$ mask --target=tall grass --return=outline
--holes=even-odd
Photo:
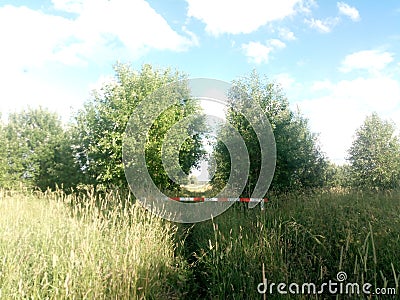
[[[262,299],[256,288],[263,278],[262,270],[264,264],[266,278],[270,282],[299,283],[312,282],[318,285],[329,280],[336,280],[336,274],[340,271],[345,271],[348,277],[347,282],[370,283],[375,287],[394,287],[399,294],[400,264],[400,193],[369,194],[357,193],[328,193],[320,192],[315,194],[302,194],[273,197],[264,210],[248,210],[242,203],[213,220],[195,225],[191,231],[198,249],[193,255],[196,256],[197,284],[198,293],[208,299]],[[290,295],[280,296],[276,291],[272,299],[288,299]],[[304,295],[304,300],[311,297]],[[297,299],[302,297],[292,296]],[[358,296],[363,299],[363,295]]]
[[[28,193],[0,191],[0,299],[239,299],[263,299],[256,289],[264,276],[270,282],[298,283],[313,282],[317,285],[335,279],[339,270],[347,273],[347,282],[370,283],[375,287],[394,287],[399,295],[400,267],[400,193],[325,192],[307,193],[273,196],[262,212],[259,208],[251,209],[239,203],[213,220],[192,225],[177,225],[157,218],[116,191],[99,196],[89,191],[85,195],[76,196],[60,193]],[[291,296],[275,294],[267,295],[267,299],[287,299]],[[291,297],[297,299],[310,299],[310,294]],[[313,299],[326,299],[329,295],[321,295]]]
[[[1,191],[0,206],[0,299],[122,299],[178,299],[183,297],[185,282],[189,273],[185,263],[175,252],[174,236],[176,227],[145,212],[138,206],[127,202],[122,206],[122,200],[112,195],[98,199],[91,195],[85,197],[67,196],[61,193],[25,194]],[[73,208],[69,209],[72,202]]]

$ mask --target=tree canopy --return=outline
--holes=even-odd
[[[399,138],[395,133],[395,127],[394,123],[381,119],[375,112],[367,117],[361,127],[356,131],[355,138],[349,151],[349,156],[352,184],[357,187],[380,189],[396,188],[400,186],[400,143]]]
[[[255,70],[249,76],[233,81],[229,96],[229,105],[227,117],[228,122],[237,130],[243,138],[249,153],[250,161],[250,172],[243,196],[250,196],[253,190],[260,171],[261,156],[259,143],[256,134],[248,121],[243,115],[231,108],[235,106],[246,107],[251,110],[251,101],[257,101],[267,117],[272,127],[276,142],[276,168],[271,188],[280,191],[319,186],[323,185],[323,176],[326,164],[324,156],[318,146],[316,135],[309,131],[307,120],[298,113],[290,110],[288,101],[279,85],[273,82],[269,81],[267,77],[261,78]],[[227,182],[231,165],[229,152],[221,141],[215,145],[214,154],[216,169],[215,175],[212,180],[212,184],[217,187],[222,187]]]
[[[168,70],[160,70],[154,69],[149,65],[144,65],[139,73],[126,65],[117,64],[115,68],[115,79],[106,83],[98,90],[94,91],[92,100],[86,103],[84,108],[76,115],[76,137],[78,142],[74,148],[87,183],[92,184],[114,185],[120,187],[127,186],[124,171],[124,167],[122,159],[122,146],[126,127],[130,118],[137,118],[132,121],[130,126],[136,126],[135,130],[141,131],[142,123],[141,119],[154,113],[149,105],[143,115],[132,115],[139,104],[146,99],[163,87],[169,84],[180,82],[177,93],[181,100],[178,105],[171,106],[156,118],[149,132],[145,148],[147,168],[157,186],[163,189],[170,189],[179,188],[168,176],[163,167],[161,152],[165,135],[174,124],[191,114],[196,113],[200,108],[194,101],[190,101],[190,93],[185,83],[186,75]],[[203,153],[200,134],[188,129],[188,138],[181,148],[179,154],[180,166],[184,172],[189,173],[190,168],[198,162]]]
[[[72,170],[73,166],[72,152],[70,150],[70,145],[60,119],[58,115],[45,109],[40,108],[36,109],[30,109],[15,113],[10,114],[8,121],[3,133],[5,141],[1,147],[1,151],[5,152],[6,179],[3,185],[8,186],[21,182],[27,186],[36,187],[44,190],[49,187],[54,188],[57,183],[61,185],[65,182],[68,187],[72,185],[70,176],[77,170]]]

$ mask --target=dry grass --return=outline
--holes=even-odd
[[[89,196],[79,198],[58,193],[35,194],[31,195],[0,191],[0,288],[2,299],[117,299],[170,299],[182,297],[181,289],[186,279],[186,271],[184,262],[175,256],[174,232],[177,228],[145,212],[137,205],[126,203],[124,208],[120,205],[121,201],[112,195],[98,201]],[[68,203],[81,203],[70,209]],[[106,210],[110,205],[115,208]]]

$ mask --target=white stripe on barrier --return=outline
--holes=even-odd
[[[268,202],[268,198],[215,198],[195,197],[165,197],[164,200],[171,200],[181,202],[247,202],[245,203],[254,202]]]

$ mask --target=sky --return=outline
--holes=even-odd
[[[246,75],[254,69],[281,85],[293,109],[298,109],[308,119],[312,131],[318,133],[322,149],[331,161],[340,164],[344,162],[356,131],[369,113],[376,112],[384,119],[392,120],[400,129],[400,2],[396,0],[377,1],[285,0],[276,1],[256,0],[59,0],[36,1],[25,0],[0,1],[0,110],[4,121],[8,114],[25,108],[42,106],[59,113],[66,122],[91,96],[91,92],[113,76],[113,65],[117,62],[128,63],[138,70],[145,62],[160,68],[170,67],[187,73],[190,78],[204,77],[230,81]]]

